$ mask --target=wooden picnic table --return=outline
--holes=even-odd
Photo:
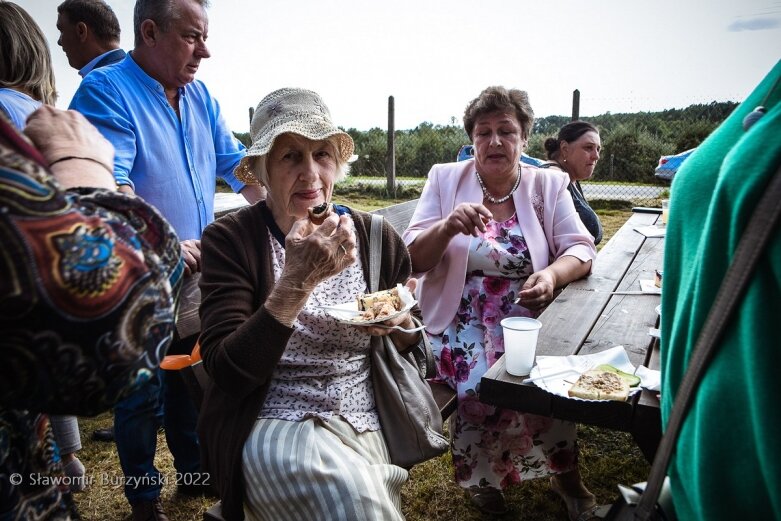
[[[664,238],[647,238],[633,228],[655,224],[658,214],[635,213],[599,252],[591,276],[569,284],[538,318],[543,323],[538,340],[536,355],[585,355],[600,352],[619,345],[623,346],[633,366],[643,365],[659,370],[658,340],[649,335],[649,329],[658,327],[658,315],[656,308],[660,303],[660,295],[640,294],[640,279],[654,279],[655,270],[662,270]],[[574,400],[552,394],[532,383],[522,384],[526,376],[512,376],[505,371],[505,359],[501,358],[481,379],[479,395],[481,401],[505,408],[622,431],[630,432],[647,460],[652,462],[661,434],[661,420],[657,393],[644,390],[630,398],[627,402]],[[614,292],[634,292],[630,294],[614,294]]]

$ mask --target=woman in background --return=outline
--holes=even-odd
[[[595,245],[601,242],[603,234],[603,228],[598,216],[587,202],[579,182],[591,178],[600,156],[601,146],[601,140],[598,130],[590,123],[583,121],[573,121],[563,126],[556,137],[547,138],[544,143],[548,161],[539,168],[556,168],[568,174],[570,182],[567,187],[572,197],[577,212],[589,232],[594,238]]]
[[[55,83],[49,48],[44,35],[40,28],[27,12],[14,3],[0,0],[0,109],[19,130],[23,129],[27,117],[42,104],[54,105],[57,98]]]
[[[507,510],[502,490],[524,480],[551,475],[551,487],[564,499],[571,519],[588,519],[596,505],[595,498],[583,485],[577,466],[576,424],[484,405],[478,399],[480,377],[504,354],[501,319],[514,316],[536,317],[553,298],[555,290],[572,281],[588,275],[596,253],[593,240],[579,218],[567,189],[569,181],[563,173],[543,171],[518,163],[533,125],[533,113],[525,91],[490,86],[465,108],[464,126],[474,145],[474,159],[432,167],[409,227],[403,235],[411,256],[413,272],[423,274],[419,282],[418,298],[437,363],[438,377],[458,392],[458,411],[451,418],[452,453],[457,483],[465,489],[474,505],[487,514],[501,514]]]

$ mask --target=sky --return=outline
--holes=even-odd
[[[490,84],[527,90],[536,116],[571,115],[573,90],[580,90],[580,118],[609,113],[656,111],[715,101],[742,101],[781,57],[781,0],[470,0],[398,0],[383,2],[364,0],[210,0],[208,41],[212,57],[203,61],[197,74],[219,101],[230,128],[237,133],[249,131],[249,110],[271,91],[284,87],[305,87],[320,93],[338,126],[363,130],[388,127],[388,97],[394,96],[397,129],[411,129],[423,122],[460,125],[465,106]],[[27,10],[40,25],[49,41],[59,94],[58,106],[66,109],[81,79],[57,44],[56,11],[59,0],[13,0]],[[133,47],[133,0],[108,0],[122,27],[121,46],[127,50]]]

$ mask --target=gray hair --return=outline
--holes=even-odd
[[[272,145],[271,150],[267,154],[256,156],[248,157],[248,168],[263,186],[269,188],[269,175],[267,161],[268,155],[273,152],[274,146]],[[350,166],[347,162],[342,159],[341,154],[338,153],[341,142],[337,134],[323,140],[331,146],[336,165],[337,174],[334,182],[339,181],[345,178],[349,172]],[[305,137],[292,134],[302,139],[309,139]]]
[[[175,0],[137,0],[134,9],[134,28],[135,46],[140,47],[143,43],[143,38],[141,32],[141,25],[145,20],[150,19],[159,27],[162,32],[167,32],[169,31],[173,21],[179,17],[178,7]],[[209,0],[193,0],[205,9],[209,7]]]
[[[56,102],[57,95],[50,53],[46,39],[39,26],[26,11],[14,3],[0,0],[0,86],[22,91],[38,101],[52,105]]]

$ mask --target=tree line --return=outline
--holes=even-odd
[[[678,153],[698,146],[737,106],[737,102],[712,102],[708,104],[697,104],[681,109],[672,109],[656,112],[605,114],[584,119],[592,123],[599,129],[602,142],[601,159],[594,173],[594,180],[656,183],[653,173],[660,156]],[[413,129],[395,131],[396,151],[396,176],[425,177],[433,164],[455,161],[459,148],[470,141],[461,125],[437,125],[424,122]],[[355,142],[355,153],[358,157],[352,166],[351,173],[358,176],[386,176],[387,145],[387,131],[377,127],[364,131],[353,128],[346,129]],[[566,116],[549,116],[535,119],[533,130],[526,153],[535,157],[545,159],[543,143],[546,138],[557,135],[558,129],[571,119]],[[237,137],[249,147],[249,133],[236,133]]]

